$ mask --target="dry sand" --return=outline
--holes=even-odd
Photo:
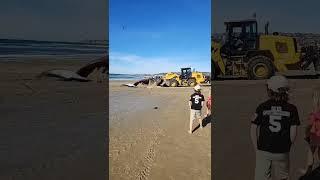
[[[110,112],[109,132],[110,137],[109,148],[109,179],[116,180],[142,179],[159,180],[207,180],[211,179],[211,123],[207,124],[204,129],[197,129],[192,135],[188,134],[189,122],[189,114],[188,103],[189,97],[194,90],[191,88],[163,88],[159,87],[153,88],[137,88],[121,87],[122,81],[110,81],[110,104],[109,108]],[[210,88],[204,87],[203,92],[206,98]],[[198,126],[198,122],[194,122],[194,127]]]
[[[124,179],[167,179],[186,180],[190,179],[205,180],[210,179],[212,174],[214,179],[235,180],[245,180],[253,178],[254,166],[254,155],[249,136],[250,117],[259,103],[265,100],[266,96],[263,81],[218,81],[214,83],[214,96],[215,120],[213,132],[213,165],[214,170],[211,174],[211,149],[210,144],[211,124],[207,125],[202,131],[198,129],[191,135],[187,133],[189,117],[188,104],[188,97],[193,91],[189,88],[135,88],[121,87],[119,81],[112,81],[110,85],[110,113],[109,176],[111,180]],[[103,168],[106,163],[104,141],[105,134],[107,101],[106,84],[58,81],[54,78],[31,81],[35,75],[45,70],[60,68],[76,70],[87,62],[61,61],[45,61],[14,62],[0,62],[0,111],[1,116],[0,135],[1,139],[0,148],[0,179],[79,179],[104,179]],[[298,169],[304,165],[306,157],[307,147],[303,139],[303,130],[311,105],[311,88],[320,83],[320,80],[289,80],[293,86],[291,102],[297,105],[303,125],[299,129],[299,135],[291,153],[292,162],[291,167],[293,180],[297,179],[299,174]],[[206,98],[208,89],[204,89]]]
[[[215,116],[213,132],[213,177],[217,180],[246,180],[253,179],[254,175],[255,158],[250,139],[250,118],[254,112],[258,104],[266,100],[266,94],[264,81],[243,81],[218,81],[214,83],[214,111]],[[299,111],[300,119],[302,124],[299,128],[299,132],[296,143],[293,145],[291,155],[291,176],[292,180],[296,180],[300,176],[299,169],[304,167],[306,158],[307,146],[303,139],[304,128],[306,124],[306,119],[312,105],[311,88],[316,85],[320,85],[320,80],[316,79],[290,79],[290,85],[292,86],[291,97],[291,103],[295,104]]]
[[[98,179],[105,179],[105,171],[106,163],[104,141],[107,120],[107,92],[106,94],[107,83],[83,82],[73,82],[59,81],[55,78],[36,80],[31,81],[35,75],[43,71],[56,68],[62,68],[70,70],[76,70],[88,62],[70,61],[60,61],[29,60],[24,62],[0,62],[0,112],[1,116],[0,133],[1,140],[0,145],[0,179],[31,180],[41,179],[50,180],[68,180],[75,179],[79,180]]]

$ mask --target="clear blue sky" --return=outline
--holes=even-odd
[[[159,1],[147,0],[109,0],[110,7],[109,12],[110,66],[110,73],[155,73],[171,71],[180,71],[180,67],[191,67],[197,70],[210,72],[210,47],[211,25],[211,0],[163,0]]]
[[[102,40],[107,38],[107,26],[108,24],[107,19],[108,13],[107,2],[104,0],[0,0],[0,21],[1,25],[0,32],[0,38],[19,39],[44,40],[59,41],[77,41],[89,39]]]
[[[320,13],[319,9],[320,5],[320,0],[286,0],[288,1],[275,0],[213,0],[213,22],[212,27],[215,32],[224,32],[224,28],[223,21],[233,19],[241,19],[248,18],[255,12],[257,13],[257,17],[260,21],[262,25],[259,29],[263,31],[263,25],[268,19],[270,22],[270,31],[287,32],[303,32],[320,33],[320,25],[319,21]]]

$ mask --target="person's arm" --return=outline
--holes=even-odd
[[[306,127],[305,128],[305,138],[309,138],[310,137],[310,133],[312,126],[314,118],[313,114],[310,114],[307,122],[308,122]]]
[[[296,139],[297,133],[297,125],[294,125],[290,127],[290,138],[292,143],[294,143]]]
[[[191,94],[189,101],[189,107],[191,110],[192,100],[192,96]]]
[[[260,110],[259,111],[260,107],[258,107],[255,112],[251,119],[251,124],[250,133],[251,139],[254,149],[255,150],[259,149],[258,148],[257,144],[259,135],[259,127],[261,123],[261,119],[258,114],[259,114]]]
[[[204,105],[205,99],[203,95],[202,96],[201,106],[203,107]]]
[[[257,141],[258,133],[257,129],[258,131],[258,126],[255,124],[251,124],[251,132],[250,130],[251,139],[254,149],[257,150]]]
[[[292,117],[290,129],[290,137],[291,143],[294,143],[296,139],[297,133],[297,128],[300,124],[299,116],[297,108],[295,107],[293,112]]]
[[[305,129],[305,138],[308,138],[310,135],[310,131],[312,126],[309,124],[308,124]]]

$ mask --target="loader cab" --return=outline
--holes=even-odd
[[[191,76],[192,78],[192,73],[191,68],[181,68],[181,78],[182,80],[189,79]]]
[[[245,54],[248,50],[256,50],[258,45],[258,34],[257,25],[258,27],[256,20],[245,20],[243,21],[235,21],[225,22],[226,31],[225,36],[225,40],[224,44],[222,48],[222,53],[223,53],[229,56],[236,55],[241,55]]]

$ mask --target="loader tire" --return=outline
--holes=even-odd
[[[248,78],[252,80],[258,80],[267,79],[274,75],[275,72],[274,67],[272,61],[269,57],[263,56],[254,56],[249,60],[248,67]]]
[[[196,86],[197,83],[195,79],[190,79],[188,80],[188,84],[191,88],[192,87]]]
[[[165,80],[165,84],[168,88],[169,86],[170,88],[171,84],[170,80]]]
[[[170,87],[177,87],[179,83],[178,82],[176,79],[171,79],[170,82]]]
[[[314,64],[314,68],[316,71],[320,71],[320,59],[318,59],[314,61],[313,64]]]
[[[181,83],[182,86],[189,86],[188,83],[188,81],[186,80],[182,80]]]

